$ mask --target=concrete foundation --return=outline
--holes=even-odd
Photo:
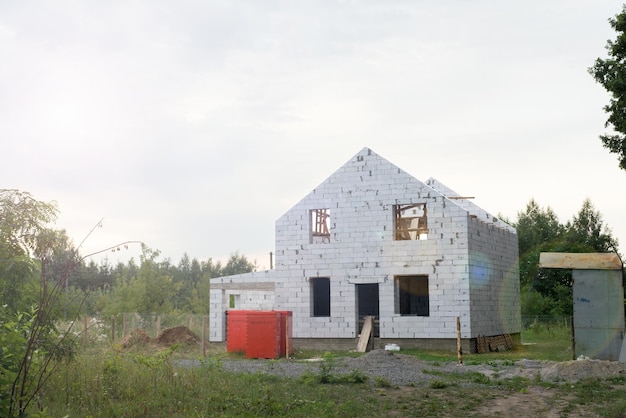
[[[457,352],[457,339],[438,338],[432,339],[407,339],[397,338],[393,339],[383,338],[375,338],[367,345],[367,351],[378,349],[384,349],[386,344],[397,344],[402,349],[408,349],[431,350]],[[356,350],[358,338],[351,339],[341,338],[293,338],[293,347],[298,350],[333,351],[345,351]],[[473,338],[469,339],[461,339],[461,346],[464,353],[476,353],[477,339]],[[520,333],[510,335],[517,346],[520,342]]]

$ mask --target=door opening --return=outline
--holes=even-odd
[[[373,333],[374,337],[379,337],[379,287],[378,283],[369,283],[367,284],[356,284],[357,307],[358,317],[358,329],[360,334],[363,325],[365,316],[374,316],[374,328]]]

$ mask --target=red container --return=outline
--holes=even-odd
[[[246,358],[265,358],[274,359],[280,357],[281,351],[282,317],[280,313],[276,311],[249,311],[247,317],[247,331]]]
[[[247,332],[247,320],[249,311],[245,310],[227,310],[227,352],[246,352]]]

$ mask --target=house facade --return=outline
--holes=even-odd
[[[517,234],[514,228],[490,214],[434,179],[422,182],[365,147],[275,222],[275,269],[211,279],[210,341],[225,341],[227,334],[225,317],[228,309],[285,310],[293,312],[293,340],[296,347],[327,348],[354,348],[364,316],[371,315],[377,319],[376,336],[380,343],[395,342],[403,347],[456,348],[457,328],[456,318],[460,318],[460,331],[464,351],[472,352],[477,338],[483,336],[519,335],[521,324]]]

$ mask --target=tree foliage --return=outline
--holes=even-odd
[[[254,271],[256,265],[235,251],[223,266],[220,261],[215,262],[210,258],[206,261],[191,259],[186,253],[177,264],[173,264],[167,259],[160,259],[160,252],[144,246],[139,266],[132,259],[126,264],[122,264],[112,267],[105,262],[99,266],[92,264],[82,270],[80,279],[75,282],[88,295],[84,305],[86,315],[115,315],[132,312],[145,313],[185,312],[197,314],[209,314],[210,296],[210,278]],[[100,282],[99,286],[90,286],[86,284]]]
[[[605,127],[611,127],[616,133],[599,135],[603,145],[612,153],[617,154],[620,168],[626,171],[626,32],[626,5],[624,5],[621,12],[609,20],[610,25],[617,33],[616,39],[607,41],[606,47],[608,54],[608,58],[597,58],[593,66],[589,68],[590,75],[612,95],[609,104],[604,107],[605,112],[609,114]]]
[[[571,271],[555,269],[539,269],[539,257],[541,252],[618,252],[618,243],[604,223],[602,216],[589,199],[585,199],[579,212],[563,225],[550,207],[543,208],[532,198],[523,212],[519,212],[516,226],[518,234],[520,259],[520,283],[522,291],[522,313],[528,315],[572,315],[572,280]]]
[[[57,331],[56,322],[59,312],[58,302],[62,286],[66,282],[71,262],[63,273],[60,268],[55,269],[53,259],[61,254],[73,254],[68,250],[69,240],[64,232],[51,229],[47,225],[56,218],[56,209],[53,204],[38,201],[26,192],[2,189],[0,193],[0,297],[3,303],[0,313],[0,416],[22,416],[28,406],[36,397],[51,372],[51,362],[63,353],[71,352],[71,341]]]

